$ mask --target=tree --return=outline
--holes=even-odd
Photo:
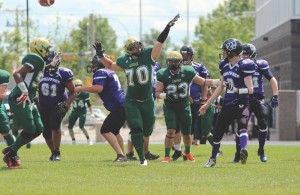
[[[221,52],[219,48],[225,39],[230,38],[237,38],[243,43],[251,42],[254,35],[255,29],[255,15],[242,14],[247,11],[255,11],[255,0],[242,0],[238,1],[234,0],[229,0],[225,1],[223,5],[219,5],[213,12],[205,17],[200,17],[199,22],[196,28],[195,33],[196,39],[192,44],[196,51],[195,61],[202,61],[206,66],[210,72],[213,77],[219,76],[218,65],[220,61],[217,55]]]

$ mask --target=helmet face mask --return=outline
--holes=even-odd
[[[91,65],[88,65],[86,68],[87,73],[91,73],[91,72],[95,73],[98,69],[102,68],[106,68],[105,67],[102,63],[98,56],[96,54],[90,61]]]
[[[225,40],[221,46],[220,49],[224,50],[223,51],[223,53],[222,59],[226,59],[227,58],[228,60],[235,56],[237,56],[241,54],[242,50],[242,46],[239,40],[232,38],[228,38],[230,39]],[[220,58],[222,57],[219,54]],[[226,55],[224,55],[225,52]]]
[[[255,59],[257,54],[256,51],[256,49],[254,45],[252,44],[246,43],[248,44],[244,44],[242,47],[242,51],[243,49],[242,54],[245,59],[246,58]]]
[[[138,39],[134,37],[130,37],[126,42],[124,47],[125,47],[126,54],[130,56],[138,56],[136,57],[140,56],[144,49],[144,46],[143,45]]]
[[[180,52],[183,58],[183,64],[186,65],[190,65],[193,63],[191,63],[193,60],[195,52],[193,48],[190,46],[182,46],[180,50]]]
[[[45,71],[48,72],[52,73],[57,71],[59,66],[60,66],[60,60],[58,63],[57,62],[55,66],[49,65],[52,61],[53,59],[57,54],[55,51],[51,51],[50,53],[49,51],[49,54],[46,60],[45,61],[47,66],[45,67]]]
[[[171,51],[167,56],[166,62],[168,66],[169,69],[173,71],[175,71],[179,69],[181,64],[182,64],[183,57],[182,56],[179,52],[175,51]]]
[[[30,44],[30,51],[39,55],[46,61],[48,57],[50,54],[52,46],[48,40],[43,38],[37,37],[32,40]]]

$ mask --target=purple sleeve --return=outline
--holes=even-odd
[[[98,85],[105,86],[107,82],[107,72],[103,71],[104,70],[100,70],[96,72],[93,76],[93,85]]]

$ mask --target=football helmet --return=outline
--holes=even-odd
[[[87,73],[91,73],[91,72],[95,73],[98,69],[105,68],[105,67],[97,55],[93,55],[95,56],[90,60],[91,65],[88,65],[86,69],[87,71]]]
[[[242,54],[244,55],[248,55],[250,59],[255,59],[257,54],[256,52],[256,48],[253,44],[247,43],[243,45],[242,48]]]
[[[183,59],[182,55],[178,52],[176,51],[172,51],[168,53],[166,61],[167,64],[169,69],[175,71],[179,69]]]
[[[30,50],[32,53],[36,53],[41,56],[44,60],[48,60],[47,59],[49,55],[51,50],[50,50],[52,46],[51,45],[51,44],[47,39],[39,37],[35,37],[30,43]]]
[[[186,65],[190,65],[193,60],[195,52],[196,51],[192,48],[194,47],[188,46],[182,46],[180,50],[180,52],[183,58],[183,64]]]
[[[56,72],[61,62],[60,60],[56,61],[58,62],[54,64],[56,65],[50,65],[53,59],[57,54],[55,51],[50,51],[48,56],[46,60],[45,59],[46,64],[45,71],[52,72]]]
[[[79,79],[74,80],[73,82],[76,88],[77,85],[78,86],[83,86],[83,84],[81,80]]]
[[[126,54],[130,56],[138,56],[136,57],[140,56],[144,49],[144,47],[143,43],[139,41],[136,37],[130,37],[126,42],[124,47],[125,47]]]
[[[222,48],[223,52],[224,53],[220,54],[219,53],[220,59],[224,59],[227,58],[228,60],[235,56],[237,56],[241,54],[242,50],[242,45],[239,40],[238,40],[234,38],[229,38],[224,41],[220,48],[221,50]]]

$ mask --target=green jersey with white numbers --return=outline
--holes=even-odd
[[[86,103],[90,100],[90,97],[88,92],[80,92],[76,97],[72,103],[72,106],[73,110],[71,111],[75,112],[86,113],[87,111],[87,107]]]
[[[10,75],[7,71],[0,69],[0,85],[3,84],[8,84]],[[0,101],[0,105],[1,105],[3,101],[1,99]]]
[[[31,100],[35,98],[37,94],[37,92],[38,86],[43,77],[44,68],[45,66],[45,62],[39,55],[32,53],[28,54],[22,59],[22,64],[31,67],[31,71],[25,75],[24,82],[26,85],[28,89],[29,97]],[[18,94],[20,94],[22,93],[17,85],[11,92],[10,95],[12,97]]]
[[[117,59],[117,63],[124,71],[127,77],[127,89],[126,98],[129,99],[142,100],[146,100],[152,98],[152,90],[153,74],[155,62],[152,59],[151,54],[153,47],[154,46],[148,46],[150,47],[146,47],[137,60],[133,60],[131,57],[126,54],[125,54],[121,56]]]
[[[175,100],[171,102],[165,98],[164,102],[166,106],[171,106],[175,108],[185,108],[188,104],[189,106],[190,88],[191,84],[196,75],[196,73],[195,69],[191,66],[181,66],[179,71],[175,74],[172,74],[170,70],[167,68],[162,69],[158,71],[156,75],[157,79],[157,81],[163,83],[164,87],[164,92],[171,95],[175,98]]]

